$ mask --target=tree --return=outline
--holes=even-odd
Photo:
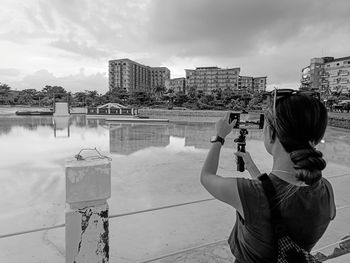
[[[92,91],[85,90],[86,96],[86,102],[87,106],[96,106],[102,104],[102,98],[101,96],[96,90]]]
[[[174,104],[177,106],[184,106],[182,105],[188,101],[188,96],[184,93],[181,91],[177,91],[175,94],[174,100]]]
[[[52,106],[53,101],[59,101],[63,100],[66,101],[67,99],[67,92],[63,87],[59,86],[54,86],[46,85],[42,90],[43,98],[43,102],[49,104],[49,105],[51,104]]]
[[[163,86],[158,85],[154,88],[154,92],[157,100],[159,100],[162,96],[166,90],[167,89]]]
[[[33,105],[34,103],[34,99],[33,99],[36,94],[37,91],[34,89],[26,89],[19,92],[19,96],[17,102],[17,103],[25,105]]]
[[[222,100],[225,105],[228,105],[232,100],[232,98],[233,100],[235,95],[233,91],[233,90],[228,87],[224,89],[222,93]]]
[[[221,88],[216,88],[218,89],[213,89],[211,90],[211,94],[212,94],[215,100],[220,100],[218,101],[222,100],[222,98],[223,92]]]
[[[135,91],[131,93],[129,99],[128,103],[132,105],[143,106],[148,106],[153,103],[153,101],[150,94],[144,91]]]
[[[104,103],[113,102],[117,103],[126,104],[128,100],[129,96],[129,94],[125,88],[116,88],[109,91],[108,90],[106,94],[102,96],[103,98]]]
[[[1,96],[3,94],[7,94],[11,89],[12,88],[8,85],[4,83],[1,83],[0,81],[0,92]]]
[[[87,95],[86,92],[77,92],[73,94],[72,102],[71,103],[75,106],[86,106],[86,99]]]
[[[8,85],[4,83],[1,83],[0,81],[0,104],[9,104],[10,99],[10,95],[11,87]]]

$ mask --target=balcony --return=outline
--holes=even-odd
[[[311,83],[310,78],[303,78],[299,81],[303,84],[307,84]]]

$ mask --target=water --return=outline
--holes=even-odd
[[[3,210],[0,214],[0,235],[46,226],[50,226],[64,223],[65,195],[65,179],[64,170],[65,160],[74,156],[83,148],[97,148],[101,153],[112,158],[112,196],[109,202],[111,215],[203,199],[211,197],[199,184],[199,174],[209,147],[209,139],[214,133],[214,123],[194,123],[182,122],[157,125],[143,124],[131,124],[109,125],[103,120],[88,119],[84,116],[74,116],[68,118],[4,116],[0,118],[0,179],[1,191],[0,206]],[[350,134],[348,130],[328,128],[324,141],[318,148],[323,152],[328,163],[324,176],[329,178],[334,187],[336,203],[338,207],[350,205],[350,194],[348,190],[350,174]],[[208,242],[222,239],[222,234],[232,227],[233,212],[229,207],[216,203],[225,219],[213,217],[209,224],[216,220],[227,225],[218,229],[216,234],[204,233],[210,219],[196,218],[204,228],[180,237],[178,243],[169,246],[184,248],[190,245],[183,241],[188,240],[193,245],[199,245],[204,240]],[[269,171],[273,160],[264,151],[261,131],[255,131],[248,135],[247,146],[261,171]],[[235,145],[232,141],[238,134],[230,133],[222,150],[218,174],[225,176],[249,176],[246,172],[242,174],[236,171],[233,156]],[[335,241],[349,233],[349,209],[342,209],[338,214],[337,219],[330,227],[319,246]],[[145,249],[157,254],[166,241],[159,241]],[[180,219],[172,223],[176,229],[190,229],[189,223],[181,223]],[[183,213],[182,218],[192,211],[168,210],[169,216],[175,218],[176,214]],[[161,229],[157,228],[159,237],[169,235],[167,223]],[[83,157],[96,155],[95,151],[83,151]],[[136,253],[134,249],[125,253],[129,256]],[[128,227],[121,227],[118,231],[125,232]],[[211,211],[204,210],[208,218]],[[190,241],[193,234],[198,238]]]

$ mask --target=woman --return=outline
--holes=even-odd
[[[332,187],[326,179],[322,177],[322,171],[326,165],[321,153],[314,148],[323,138],[327,124],[327,111],[323,104],[316,98],[300,94],[294,91],[274,90],[273,95],[273,103],[265,113],[264,138],[264,144],[267,152],[273,156],[273,166],[269,176],[276,190],[279,200],[281,213],[289,235],[298,245],[308,251],[311,250],[324,233],[329,223],[335,216],[336,211],[335,207]],[[231,131],[235,123],[229,123],[229,112],[225,117],[216,123],[216,139],[214,139],[201,172],[201,183],[214,197],[236,208],[236,222],[229,239],[229,244],[237,262],[275,262],[276,247],[271,224],[271,216],[268,201],[264,193],[261,182],[257,179],[260,174],[249,153],[236,152],[236,155],[242,157],[245,163],[245,167],[253,179],[237,178],[223,178],[216,174],[219,160],[220,150],[225,138]]]

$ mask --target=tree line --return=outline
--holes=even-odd
[[[238,91],[234,91],[228,88],[223,90],[221,89],[214,89],[209,93],[204,93],[203,91],[192,88],[185,93],[182,91],[167,90],[163,87],[156,87],[152,92],[138,91],[129,92],[124,89],[114,89],[103,94],[98,93],[96,90],[92,91],[85,90],[73,93],[66,91],[62,86],[53,86],[47,85],[40,90],[32,89],[27,89],[19,91],[12,90],[10,86],[0,82],[0,105],[26,105],[44,107],[52,107],[54,101],[62,101],[69,100],[71,106],[76,107],[95,107],[110,102],[118,103],[129,106],[136,107],[166,108],[183,107],[190,109],[223,110],[261,109],[262,97],[262,93],[253,93],[245,89]]]

